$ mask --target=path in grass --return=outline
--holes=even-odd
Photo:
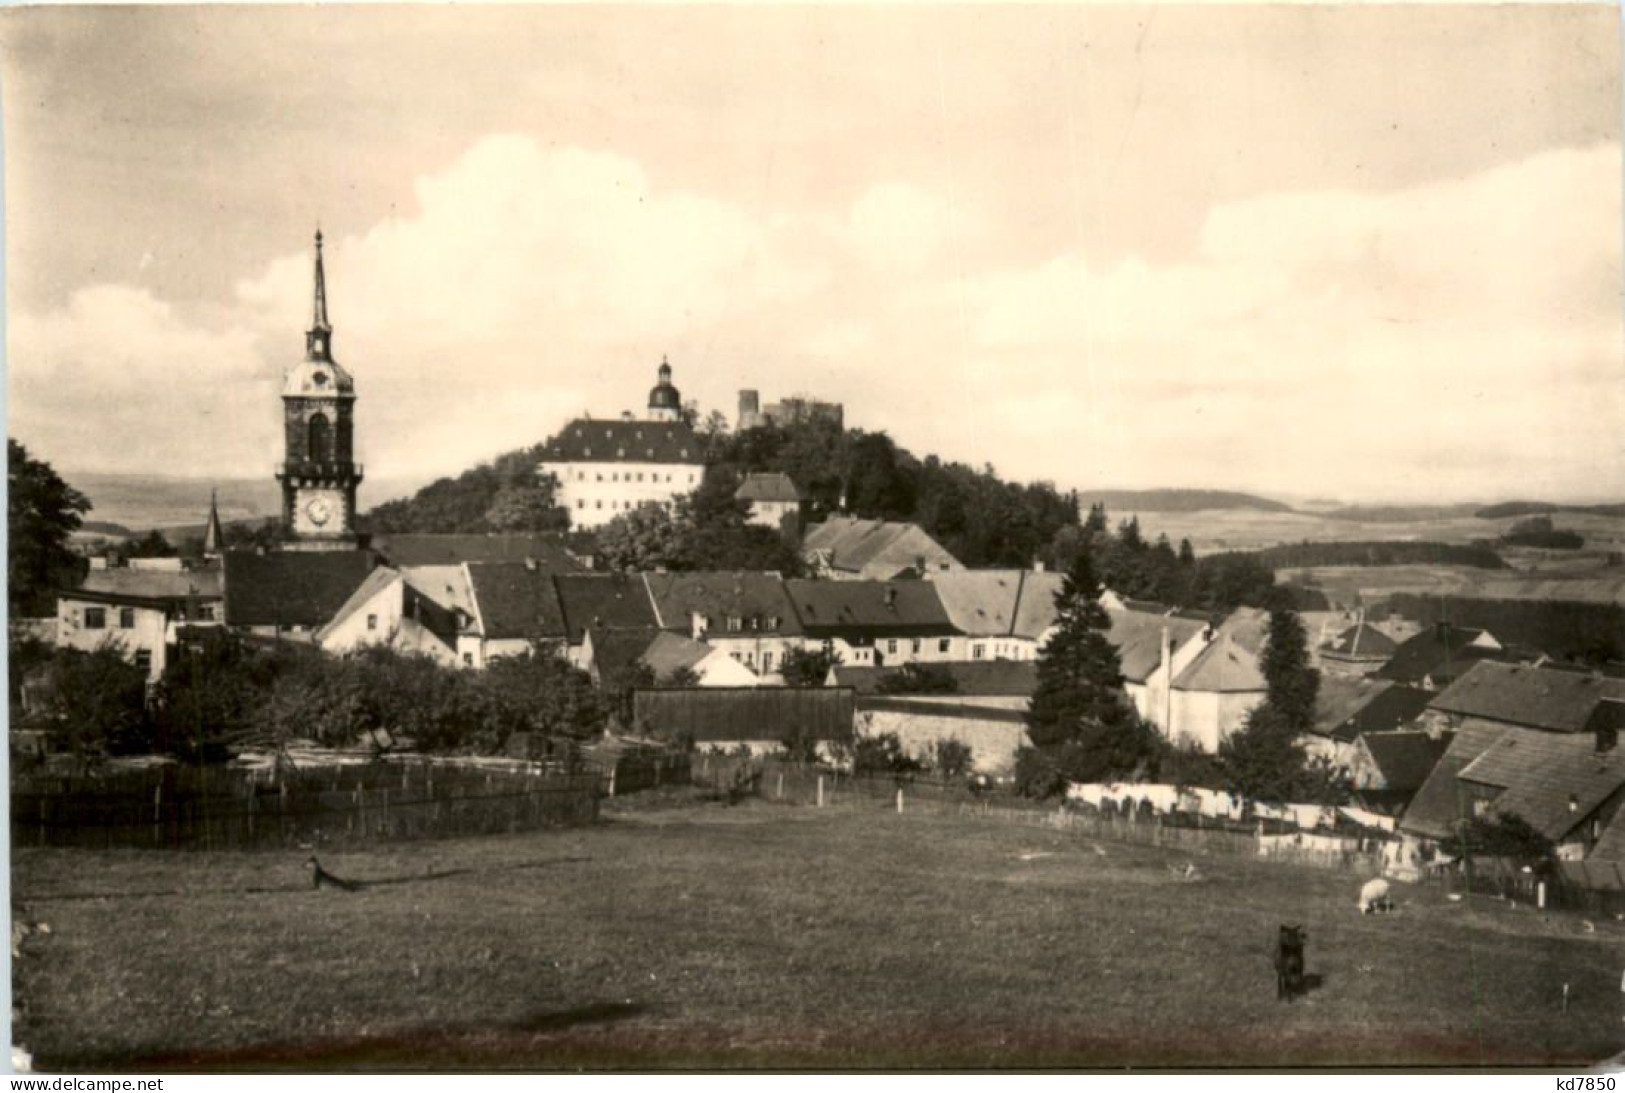
[[[15,970],[19,1041],[52,1068],[607,1067],[861,1067],[1581,1064],[1625,1048],[1621,987],[1625,930],[1485,901],[1466,907],[1431,889],[1402,889],[1398,915],[1362,918],[1355,911],[1356,880],[1344,874],[1092,840],[1072,833],[953,816],[897,815],[877,807],[825,811],[757,803],[621,813],[593,829],[387,847],[322,859],[333,873],[374,883],[357,893],[309,889],[301,855],[18,851],[13,866],[14,914],[52,929],[28,938]],[[1305,923],[1313,991],[1292,1004],[1276,1002],[1269,947],[1279,922]],[[1194,882],[1176,875],[1189,860],[1202,872]]]

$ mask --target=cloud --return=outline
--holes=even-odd
[[[584,409],[603,414],[639,407],[661,353],[670,353],[684,394],[731,409],[734,387],[757,387],[768,400],[801,390],[845,401],[852,424],[886,429],[908,447],[1067,485],[1212,485],[1375,498],[1490,497],[1516,493],[1625,494],[1618,425],[1625,417],[1625,342],[1618,313],[1620,152],[1616,145],[1554,150],[1464,178],[1386,192],[1331,190],[1259,194],[1212,208],[1188,254],[1159,260],[1059,251],[1032,261],[999,254],[997,220],[907,179],[874,183],[847,206],[758,210],[665,185],[626,155],[494,134],[415,183],[416,206],[375,224],[329,225],[328,278],[337,354],[358,377],[358,443],[372,479],[431,478],[548,435]],[[67,467],[265,475],[280,446],[275,380],[301,350],[310,307],[310,255],[291,248],[287,255],[243,276],[232,300],[189,312],[127,285],[85,287],[55,311],[14,313],[10,329],[13,424],[23,439]]]

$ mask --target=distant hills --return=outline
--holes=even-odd
[[[230,478],[208,479],[173,476],[61,471],[62,477],[91,500],[93,507],[85,520],[83,532],[114,537],[138,536],[152,529],[185,534],[200,533],[208,512],[211,490],[217,490],[220,514],[224,523],[253,523],[281,515],[280,487],[269,472],[269,464],[264,478]],[[364,510],[408,490],[400,483],[368,481],[361,486],[361,505]]]
[[[1472,514],[1483,519],[1494,519],[1558,513],[1577,513],[1612,517],[1625,515],[1625,504],[1581,505],[1565,504],[1537,501],[1511,501],[1479,508]]]
[[[1103,503],[1109,515],[1121,512],[1125,515],[1136,512],[1192,512],[1208,510],[1254,510],[1268,512],[1290,513],[1294,511],[1289,505],[1252,494],[1230,491],[1187,489],[1152,489],[1148,490],[1079,490],[1079,504],[1085,510],[1095,503]]]

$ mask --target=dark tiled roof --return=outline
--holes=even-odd
[[[1367,733],[1392,731],[1413,721],[1424,711],[1434,696],[1432,692],[1400,685],[1387,680],[1322,675],[1319,684],[1316,718],[1311,731],[1348,744]]]
[[[571,646],[579,644],[588,629],[658,628],[658,622],[645,581],[641,575],[603,574],[599,575],[562,575],[554,578]]]
[[[802,544],[804,556],[826,558],[831,569],[882,579],[890,578],[905,570],[914,569],[922,572],[962,569],[961,563],[917,525],[913,524],[834,516],[808,530]]]
[[[1165,629],[1169,635],[1171,651],[1178,651],[1206,628],[1206,623],[1160,613],[1150,613],[1137,609],[1109,612],[1111,626],[1106,637],[1118,650],[1123,678],[1128,681],[1142,683],[1161,665],[1162,635]]]
[[[1605,698],[1625,698],[1625,681],[1545,668],[1482,661],[1475,665],[1430,702],[1431,709],[1456,716],[1472,717],[1557,732],[1578,732],[1584,729],[1598,703]]]
[[[1387,661],[1399,648],[1392,638],[1371,626],[1361,622],[1339,634],[1323,646],[1323,654],[1337,658],[1356,660]]]
[[[681,464],[698,465],[704,462],[701,443],[688,425],[682,422],[662,422],[582,419],[570,423],[545,447],[541,459],[547,462],[608,462]]]
[[[755,741],[781,741],[798,734],[810,740],[849,739],[853,728],[854,693],[845,687],[794,688],[776,687],[746,688],[720,688],[640,689],[634,692],[634,723],[668,739],[687,736],[700,745]]]
[[[470,592],[486,640],[524,640],[554,641],[564,638],[568,632],[553,575],[538,567],[533,568],[522,562],[488,562],[468,564]]]
[[[455,565],[463,563],[536,560],[541,567],[551,572],[563,573],[583,571],[586,567],[566,549],[558,536],[522,534],[393,534],[373,536],[371,547],[396,567]]]
[[[1015,725],[1026,725],[1027,711],[1019,709],[1008,709],[947,701],[921,702],[917,696],[898,695],[894,696],[860,695],[856,701],[857,709],[863,711],[876,710],[911,714],[917,717],[942,718],[988,723],[999,723]]]
[[[1471,645],[1485,631],[1441,625],[1421,631],[1398,645],[1386,664],[1374,674],[1382,678],[1408,684],[1419,684],[1430,678],[1436,686],[1443,686],[1458,677],[1476,662],[1488,659],[1499,659],[1503,654],[1498,650]]]
[[[756,572],[711,572],[658,573],[645,576],[662,627],[678,632],[691,633],[694,613],[708,618],[710,634],[720,638],[730,636],[728,619],[739,618],[743,633],[772,633],[786,635],[800,635],[802,630],[783,579],[775,574]]]
[[[1401,831],[1440,841],[1452,836],[1462,815],[1462,805],[1458,795],[1457,774],[1479,756],[1509,728],[1474,721],[1462,726],[1406,808],[1399,824]]]
[[[953,624],[967,635],[985,637],[1004,637],[1012,634],[1026,571],[1011,569],[988,569],[984,570],[962,570],[932,574],[929,579],[936,588]]]
[[[1064,584],[1065,575],[1056,571],[1028,572],[1023,579],[1012,632],[1014,636],[1036,640],[1054,625],[1058,613],[1055,601]]]
[[[799,579],[784,582],[805,634],[816,637],[864,638],[879,635],[910,635],[931,636],[958,634],[951,622],[934,585],[928,581],[826,581]]]
[[[735,498],[744,501],[781,502],[793,503],[801,501],[801,496],[793,481],[788,475],[781,473],[755,473],[748,475],[735,493]]]
[[[1564,837],[1625,783],[1625,760],[1617,748],[1600,756],[1596,754],[1594,738],[1584,734],[1562,734],[1511,727],[1459,773],[1460,780],[1505,789],[1492,803],[1496,811],[1519,816],[1553,841]]]
[[[1029,697],[1036,688],[1037,664],[1033,661],[994,661],[950,662],[926,665],[934,672],[942,672],[953,678],[957,686],[953,694],[977,697]],[[849,686],[860,695],[882,694],[881,684],[884,679],[903,675],[905,668],[895,668],[837,665],[834,670],[835,682],[841,686]],[[907,694],[894,697],[912,697]]]
[[[659,631],[641,655],[641,659],[652,669],[657,680],[663,680],[680,669],[693,669],[714,652],[713,646],[667,631]]]
[[[371,551],[346,550],[342,551],[288,551],[264,553],[227,552],[223,559],[225,623],[232,626],[300,626],[318,628],[331,620],[377,564],[377,557]]]
[[[643,658],[661,632],[653,628],[594,629],[589,630],[593,653],[592,671],[596,681],[618,678]]]
[[[1425,782],[1435,766],[1449,748],[1453,734],[1443,734],[1437,739],[1422,731],[1388,731],[1367,733],[1360,739],[1384,781],[1384,788],[1387,792],[1414,794]]]

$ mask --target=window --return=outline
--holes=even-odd
[[[309,419],[307,438],[307,458],[314,462],[327,462],[332,460],[332,428],[326,416],[319,412]]]
[[[585,509],[585,503],[584,499],[577,499],[576,504],[577,509]]]
[[[780,624],[780,619],[776,616],[769,616],[765,621],[765,628],[770,631],[778,631]]]
[[[642,483],[644,480],[644,472],[639,472],[636,477],[637,482]]]
[[[374,631],[377,629],[378,621],[378,616],[375,614],[369,614],[367,617],[366,627],[368,631]]]
[[[578,476],[577,474],[578,481],[585,481],[586,476],[584,471],[578,471]]]
[[[692,472],[689,476],[689,481],[692,485],[695,481],[695,476]]]
[[[464,652],[462,656],[462,662],[464,666],[472,667],[474,663],[474,656],[472,652]]]
[[[896,654],[898,651],[898,641],[895,639],[888,639],[887,644],[887,654]]]
[[[946,638],[939,639],[939,653],[947,654],[950,650],[950,639]]]
[[[979,660],[984,659],[986,648],[984,644],[979,643],[974,645],[973,644],[972,655],[973,660]]]
[[[92,630],[100,630],[106,628],[106,617],[105,608],[99,607],[86,607],[84,613],[84,628]]]
[[[922,651],[923,641],[917,638],[912,640],[911,645],[911,652],[916,655],[920,654]]]
[[[743,659],[743,663],[747,666],[754,666],[754,654],[750,652],[745,652]]]
[[[742,660],[742,654],[736,651],[731,653],[730,655],[736,662]]]
[[[774,660],[774,653],[769,651],[762,654],[762,668],[764,672],[771,672]]]
[[[601,510],[603,507],[603,501],[600,499],[596,501],[596,508]]]
[[[727,619],[727,629],[731,632],[738,632],[742,630],[742,619],[737,616],[729,616]]]
[[[135,653],[134,663],[137,668],[143,671],[150,672],[152,655],[150,650],[144,649],[138,649]]]
[[[201,604],[198,608],[198,618],[202,621],[213,621],[216,617],[215,605],[211,604]]]
[[[133,608],[127,607],[122,607],[119,612],[119,629],[133,629],[135,625],[135,612]]]

